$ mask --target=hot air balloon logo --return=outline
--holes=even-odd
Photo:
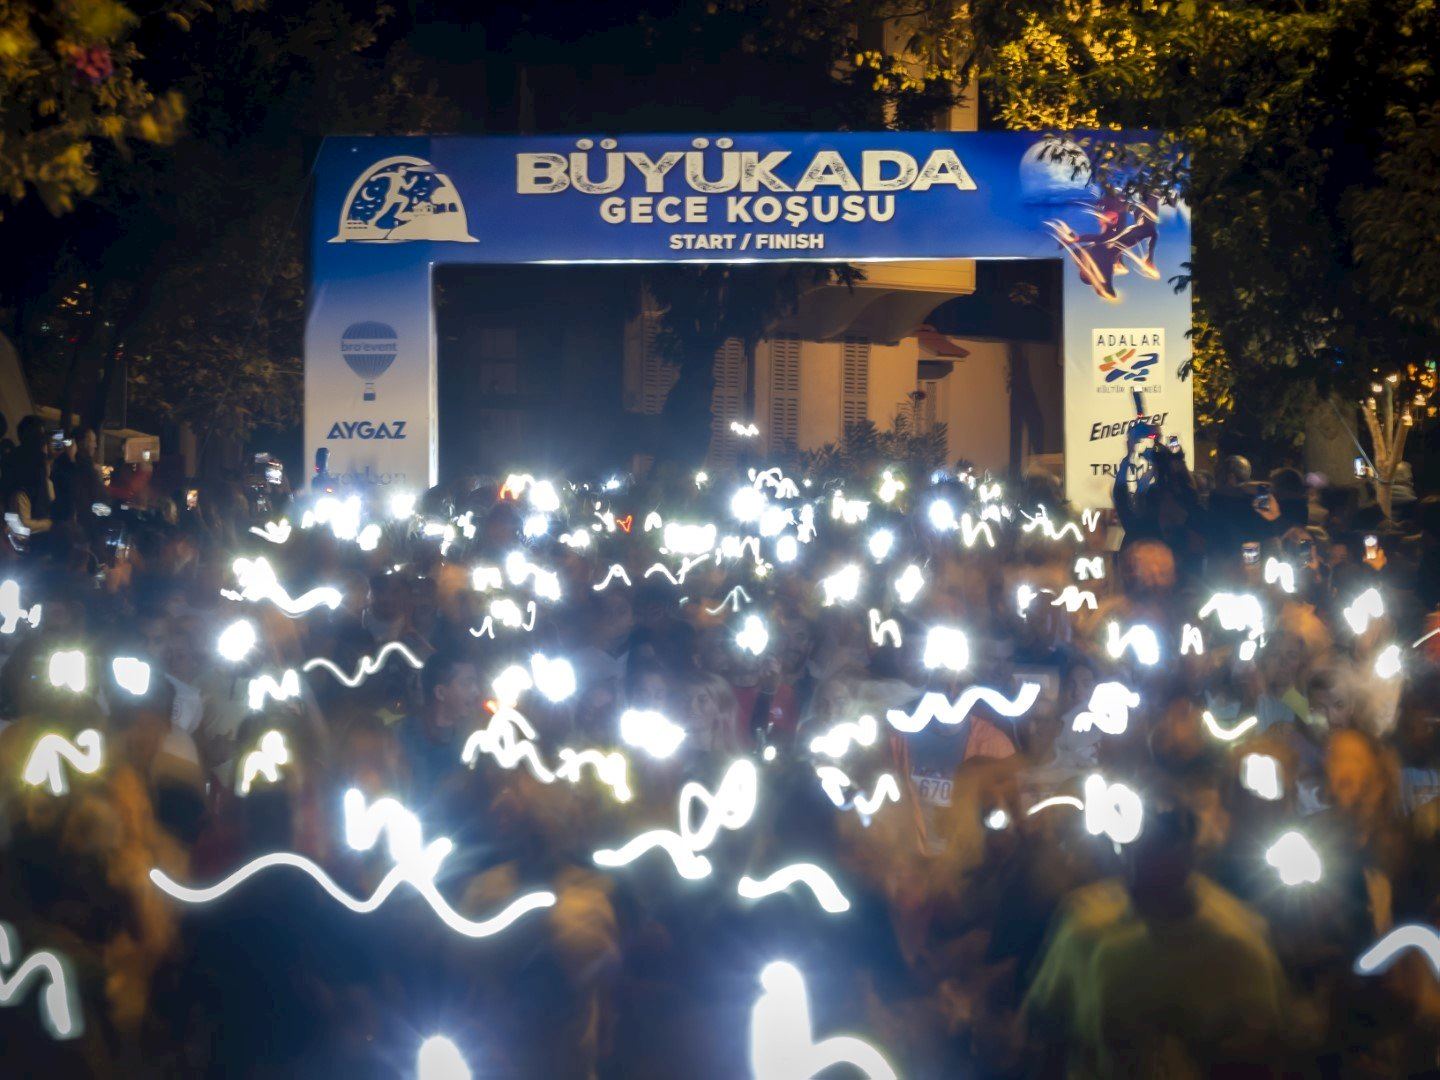
[[[374,382],[388,370],[396,358],[398,347],[396,331],[390,325],[374,321],[364,321],[351,324],[343,333],[341,340],[341,357],[354,374],[365,381],[363,401],[376,401]]]

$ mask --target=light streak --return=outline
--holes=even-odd
[[[1081,590],[1076,586],[1072,584],[1067,586],[1051,602],[1051,606],[1059,607],[1064,606],[1068,613],[1074,614],[1084,607],[1092,611],[1097,609],[1097,600],[1095,594],[1089,590]]]
[[[642,750],[653,758],[664,760],[672,756],[687,737],[685,730],[657,711],[647,710],[625,709],[619,719],[619,729],[621,740],[626,744]]]
[[[901,802],[901,794],[894,776],[885,772],[878,777],[873,792],[867,796],[863,792],[853,797],[853,804],[858,814],[864,819],[871,817],[887,802]]]
[[[968,666],[970,658],[968,640],[963,631],[952,627],[937,626],[932,628],[927,632],[923,656],[923,664],[928,669],[943,668],[952,672],[960,672]]]
[[[1159,643],[1153,630],[1147,626],[1139,624],[1132,626],[1121,634],[1118,624],[1112,622],[1107,625],[1107,651],[1112,658],[1118,660],[1128,648],[1132,650],[1137,660],[1147,666],[1154,666],[1160,659]]]
[[[514,706],[523,692],[533,688],[534,684],[530,673],[518,665],[509,665],[493,678],[492,687],[499,703],[508,706]]]
[[[664,547],[667,551],[682,555],[697,555],[710,552],[715,546],[718,531],[713,523],[697,524],[685,524],[671,521],[664,526],[663,535]]]
[[[801,506],[799,522],[797,529],[797,538],[802,543],[809,543],[815,537],[817,530],[814,523],[815,511],[814,504],[807,504]],[[808,487],[810,482],[806,480],[806,484]]]
[[[751,596],[739,585],[735,585],[727,594],[720,604],[713,608],[705,608],[706,612],[711,615],[718,615],[728,607],[733,613],[739,613],[742,602],[747,604],[751,602]]]
[[[48,664],[48,679],[51,686],[58,688],[66,688],[75,693],[83,693],[87,684],[86,659],[85,654],[79,650],[60,650],[50,656]]]
[[[1096,556],[1088,558],[1081,556],[1076,559],[1074,571],[1079,581],[1094,580],[1101,580],[1105,577],[1104,560],[1102,556]]]
[[[1127,730],[1129,710],[1139,706],[1141,697],[1119,682],[1100,683],[1095,686],[1086,710],[1078,713],[1073,722],[1073,730],[1077,732],[1089,731],[1093,726],[1108,735],[1121,735]]]
[[[888,529],[878,529],[870,537],[867,544],[870,556],[878,562],[884,560],[890,553],[894,544],[894,534]]]
[[[944,532],[953,531],[957,526],[957,519],[954,507],[946,500],[937,498],[930,503],[927,513],[931,526],[938,531]]]
[[[816,775],[820,782],[822,789],[835,807],[842,808],[846,805],[846,799],[845,790],[853,785],[847,773],[837,767],[830,765],[821,765],[816,768]]]
[[[216,650],[222,658],[232,663],[237,663],[243,660],[257,644],[258,638],[253,624],[249,620],[241,619],[232,623],[217,637]]]
[[[1088,532],[1093,533],[1098,529],[1101,519],[1101,513],[1093,509],[1086,509],[1081,511],[1081,519],[1085,529]]]
[[[762,492],[751,486],[740,486],[733,495],[730,506],[731,514],[735,519],[743,523],[749,523],[758,521],[768,504],[768,500]]]
[[[859,565],[851,563],[819,582],[824,595],[823,606],[833,606],[836,602],[845,603],[853,602],[858,595],[861,582],[861,571]]]
[[[710,477],[706,471],[702,470],[695,473],[694,481],[697,489],[703,488],[705,484],[709,482]]]
[[[806,986],[800,971],[788,962],[778,961],[769,964],[761,971],[760,980],[763,991],[752,1007],[750,1041],[751,1068],[754,1080],[795,1080],[813,1077],[838,1064],[850,1064],[859,1070],[866,1080],[896,1080],[896,1074],[877,1048],[854,1036],[838,1035],[815,1042]]]
[[[1241,785],[1266,801],[1276,801],[1282,797],[1283,790],[1279,772],[1279,763],[1275,758],[1268,755],[1251,753],[1244,756],[1241,761]]]
[[[553,704],[566,700],[575,693],[577,686],[576,675],[570,662],[563,658],[551,659],[540,653],[532,654],[530,663],[535,688]]]
[[[522,521],[522,535],[526,538],[532,538],[547,535],[551,521],[545,514],[528,514]]]
[[[632,582],[623,566],[617,562],[610,565],[604,578],[598,583],[592,586],[594,591],[602,591],[609,587],[612,581],[619,578],[627,588],[632,587]]]
[[[565,546],[580,550],[590,548],[591,540],[589,533],[583,529],[577,528],[568,533],[563,533],[558,537],[558,541]]]
[[[83,1025],[79,999],[71,990],[68,966],[60,955],[50,950],[38,950],[30,954],[7,974],[7,970],[15,964],[14,928],[8,922],[0,921],[0,1006],[10,1006],[27,990],[29,983],[49,977],[40,997],[40,1014],[43,1025],[52,1038],[64,1040],[81,1035]]]
[[[260,738],[257,749],[246,754],[242,760],[239,785],[236,792],[242,797],[247,796],[256,778],[261,776],[269,783],[274,784],[279,782],[279,767],[290,763],[291,759],[288,747],[281,731],[272,729],[264,733]]]
[[[760,535],[765,538],[771,538],[780,535],[787,527],[795,524],[795,518],[793,509],[769,505],[761,514],[759,524]]]
[[[1187,622],[1182,628],[1182,638],[1180,650],[1180,655],[1184,656],[1192,652],[1197,655],[1203,655],[1205,651],[1203,637],[1199,628]]]
[[[987,828],[996,831],[1002,830],[1008,826],[1010,822],[1009,814],[1002,808],[996,808],[987,815],[984,819],[984,823]]]
[[[301,692],[298,673],[292,669],[286,669],[278,682],[268,673],[249,680],[247,690],[247,698],[250,711],[256,711],[264,707],[267,697],[282,702],[299,697]]]
[[[617,752],[604,752],[594,749],[586,749],[578,752],[567,747],[559,750],[561,764],[555,772],[555,777],[577,784],[581,777],[581,769],[587,765],[591,767],[599,781],[609,787],[618,802],[628,802],[633,797],[628,782],[628,763],[624,756]]]
[[[1202,720],[1209,733],[1214,737],[1223,741],[1230,742],[1238,739],[1258,724],[1258,717],[1252,716],[1238,722],[1232,727],[1228,729],[1221,727],[1214,717],[1208,710],[1203,710],[1202,715]]]
[[[1373,669],[1376,675],[1383,679],[1393,679],[1402,672],[1402,656],[1399,646],[1394,643],[1385,647],[1377,656]]]
[[[1016,596],[1017,612],[1022,618],[1026,618],[1030,607],[1039,594],[1029,583],[1021,583],[1016,590]]]
[[[504,588],[504,579],[500,568],[492,566],[477,566],[472,569],[472,588],[476,591],[487,591]]]
[[[1264,568],[1263,578],[1266,584],[1279,583],[1283,591],[1288,594],[1292,594],[1296,591],[1294,567],[1277,559],[1272,556],[1267,559]]]
[[[1354,969],[1357,974],[1372,975],[1386,972],[1402,952],[1412,949],[1420,951],[1431,967],[1436,976],[1440,978],[1440,936],[1432,927],[1413,923],[1395,927],[1369,948],[1357,959]]]
[[[506,573],[513,584],[522,585],[528,580],[532,589],[537,597],[554,602],[562,598],[558,575],[528,560],[522,552],[515,551],[506,556],[504,564]]]
[[[645,571],[644,577],[648,578],[657,573],[661,574],[673,585],[677,586],[683,584],[689,571],[709,559],[710,555],[706,553],[695,557],[683,556],[678,574],[673,573],[662,563],[658,562],[654,564]]]
[[[1023,715],[1031,708],[1039,696],[1040,684],[1025,681],[1013,699],[1007,699],[1000,691],[981,686],[970,686],[951,704],[941,692],[926,692],[911,714],[899,709],[888,710],[885,717],[891,726],[902,733],[911,734],[921,731],[933,720],[945,724],[958,724],[967,719],[970,711],[977,702],[983,702],[1000,715],[1013,719]]]
[[[834,915],[849,910],[851,905],[827,871],[815,864],[803,862],[785,866],[758,880],[747,875],[740,877],[737,887],[738,895],[749,900],[759,900],[786,890],[798,883],[809,888],[823,910]]]
[[[41,604],[36,604],[27,609],[20,605],[20,594],[18,582],[12,579],[6,579],[0,586],[0,633],[12,635],[21,621],[26,622],[33,628],[39,625],[42,609]]]
[[[1315,884],[1321,880],[1322,866],[1318,853],[1305,837],[1297,831],[1292,830],[1283,834],[1266,852],[1266,862],[1275,868],[1283,884],[1292,887],[1304,884]]]
[[[151,681],[151,669],[149,664],[137,658],[120,656],[112,659],[112,675],[117,685],[134,696],[140,697],[148,693]]]
[[[472,1073],[459,1050],[449,1038],[437,1035],[427,1038],[422,1044],[417,1055],[416,1080],[472,1080]]]
[[[982,502],[991,502],[999,500],[1003,497],[1003,489],[999,482],[980,483],[977,489],[977,497]]]
[[[992,549],[996,547],[996,541],[989,523],[982,519],[978,521],[973,520],[968,512],[961,515],[959,522],[962,542],[966,548],[973,547],[977,539],[983,536],[988,546]]]
[[[561,501],[558,493],[553,483],[548,480],[540,480],[531,485],[529,492],[529,500],[533,509],[542,514],[551,514],[557,512],[561,507]]]
[[[553,906],[557,899],[551,891],[535,891],[521,895],[488,919],[477,921],[466,919],[454,910],[436,888],[435,879],[441,864],[454,848],[449,838],[439,838],[425,845],[418,818],[394,799],[382,798],[367,807],[360,791],[351,788],[344,797],[345,834],[348,845],[363,852],[374,847],[383,832],[393,865],[368,899],[360,900],[347,893],[318,865],[304,856],[287,852],[276,852],[255,858],[212,886],[197,888],[180,885],[158,868],[150,870],[150,880],[167,895],[184,903],[204,903],[219,899],[251,877],[273,867],[288,866],[307,874],[333,899],[359,915],[375,912],[402,883],[411,886],[453,932],[471,938],[484,938],[499,933],[530,911]]]
[[[893,586],[902,604],[908,604],[913,601],[925,584],[925,577],[917,565],[911,563],[894,582]]]
[[[306,518],[316,524],[329,524],[332,534],[339,540],[355,540],[360,527],[361,503],[358,495],[353,495],[343,500],[330,496],[323,496],[316,501],[313,514],[307,513]]]
[[[1202,620],[1212,613],[1216,614],[1223,629],[1230,631],[1247,631],[1252,641],[1264,636],[1264,615],[1259,599],[1251,594],[1234,594],[1226,592],[1216,592],[1199,611],[1198,616]]]
[[[894,477],[889,469],[883,471],[881,483],[878,490],[878,495],[882,502],[888,504],[892,503],[899,494],[906,490],[905,482]]]
[[[273,544],[279,545],[287,542],[292,532],[292,526],[288,519],[283,519],[279,522],[266,522],[260,527],[251,526],[249,532]]]
[[[1074,539],[1077,543],[1083,543],[1083,536],[1078,526],[1073,522],[1068,522],[1057,529],[1049,517],[1046,508],[1042,505],[1037,507],[1037,512],[1033,517],[1021,511],[1022,517],[1026,518],[1026,524],[1022,527],[1022,531],[1027,534],[1037,529],[1041,529],[1046,538],[1053,541],[1059,541],[1068,533],[1073,535]]]
[[[337,665],[327,658],[318,657],[307,660],[302,666],[302,671],[307,672],[318,669],[329,671],[336,679],[349,688],[357,688],[370,676],[382,670],[389,655],[396,652],[413,668],[417,670],[423,668],[423,662],[402,641],[396,640],[387,643],[380,648],[374,657],[362,656],[354,676],[347,676]]]
[[[898,622],[892,618],[881,620],[878,609],[871,608],[869,612],[870,635],[873,643],[877,646],[883,646],[887,638],[894,648],[900,648],[902,644],[901,632]]]
[[[388,501],[388,509],[392,518],[398,520],[408,519],[414,516],[417,499],[415,493],[406,491],[397,491],[390,495]]]
[[[1131,843],[1140,833],[1143,821],[1143,807],[1138,794],[1122,783],[1108,784],[1100,774],[1093,774],[1086,778],[1084,786],[1084,818],[1087,831],[1092,835],[1107,835],[1115,844]]]
[[[791,563],[798,557],[799,547],[799,542],[795,536],[787,535],[780,537],[776,544],[776,560],[782,563]]]
[[[756,656],[763,654],[768,646],[769,640],[769,635],[762,618],[753,614],[746,617],[741,631],[736,634],[735,641],[738,647]]]
[[[502,500],[519,498],[534,480],[533,475],[527,473],[523,474],[512,473],[508,475],[502,484],[497,496]]]
[[[61,735],[53,732],[44,734],[36,741],[22,770],[22,780],[32,786],[47,786],[52,796],[63,796],[69,789],[63,762],[79,773],[93,776],[100,768],[103,761],[103,738],[96,729],[85,729],[78,733],[73,742]]]
[[[836,491],[832,497],[831,510],[832,519],[839,520],[846,524],[853,525],[868,519],[870,505],[868,500],[847,499],[842,492]]]
[[[241,557],[231,565],[240,589],[238,594],[224,589],[221,593],[229,598],[253,602],[268,600],[288,615],[293,617],[305,614],[321,605],[333,610],[341,604],[343,597],[339,590],[328,586],[313,588],[294,600],[279,584],[273,569],[264,557],[251,560]]]
[[[857,722],[840,722],[821,735],[814,737],[809,744],[810,751],[836,759],[844,757],[853,743],[867,747],[874,745],[879,730],[878,723],[874,717],[869,715],[862,715]]]
[[[380,526],[375,523],[370,523],[360,530],[356,538],[357,545],[361,551],[372,552],[378,548],[382,533]]]
[[[713,795],[697,782],[688,782],[681,788],[678,810],[679,831],[652,830],[635,837],[617,850],[603,849],[595,852],[593,858],[597,865],[612,868],[627,865],[652,848],[660,847],[670,857],[679,875],[690,880],[702,879],[711,873],[711,863],[701,852],[708,848],[722,828],[733,831],[742,828],[753,815],[757,796],[758,774],[753,762],[742,759],[731,764]],[[692,827],[692,803],[704,803],[705,813],[698,827]]]
[[[642,532],[647,533],[656,529],[663,529],[663,520],[660,514],[655,511],[650,511],[645,517],[642,526]]]
[[[1031,816],[1044,810],[1059,807],[1069,807],[1083,812],[1085,805],[1079,797],[1061,795],[1050,797],[1032,805],[1027,812],[1027,816]]]
[[[730,426],[731,433],[743,438],[757,438],[760,432],[757,426],[753,423],[741,425],[738,421],[731,421]]]

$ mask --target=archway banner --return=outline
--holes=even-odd
[[[1066,491],[1079,504],[1108,502],[1108,475],[1122,456],[1138,390],[1145,411],[1191,450],[1189,292],[1173,287],[1190,251],[1188,208],[1169,193],[1128,191],[1122,175],[1097,184],[1080,133],[1061,138],[1023,133],[848,132],[525,137],[329,138],[320,152],[312,226],[310,307],[306,335],[306,448],[331,450],[331,470],[343,484],[421,487],[435,481],[437,458],[436,357],[431,272],[436,265],[524,263],[814,261],[1034,258],[1066,260],[1063,323]]]

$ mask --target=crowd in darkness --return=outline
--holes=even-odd
[[[752,1075],[751,1015],[764,965],[786,959],[805,975],[816,1039],[851,1032],[879,1049],[901,1076],[1414,1076],[1440,1061],[1440,982],[1419,950],[1371,973],[1356,961],[1396,925],[1436,923],[1440,885],[1440,637],[1424,640],[1440,597],[1440,505],[1397,485],[1389,518],[1365,494],[1284,469],[1259,482],[1243,458],[1219,459],[1212,476],[1132,432],[1145,475],[1122,468],[1113,511],[1098,523],[1066,507],[1052,481],[890,468],[811,477],[784,499],[775,474],[671,472],[555,486],[558,507],[537,503],[534,484],[471,474],[405,502],[381,497],[363,509],[315,492],[262,500],[244,481],[169,492],[142,466],[103,478],[85,432],[54,440],[28,419],[0,467],[8,520],[0,597],[0,917],[12,930],[0,978],[32,949],[63,955],[84,1031],[57,1041],[38,1020],[40,990],[9,995],[0,1008],[0,1072],[18,1076],[408,1077],[426,1036],[449,1036],[479,1078],[724,1078]],[[557,902],[486,938],[457,936],[414,889],[399,888],[375,912],[353,913],[294,867],[268,868],[211,902],[185,904],[155,886],[151,871],[200,887],[271,851],[303,853],[353,897],[368,897],[393,864],[382,844],[365,852],[346,845],[342,795],[395,798],[452,846],[436,882],[454,911],[478,920],[532,889],[553,891]],[[538,756],[553,769],[564,747],[620,751],[628,761],[628,802],[590,772],[545,784],[528,766],[461,752],[507,705],[495,677],[539,653],[571,664],[574,693],[518,697]],[[710,874],[686,878],[662,849],[610,868],[593,857],[649,829],[673,829],[686,780],[713,792],[735,760],[754,761],[760,784],[753,816],[705,849]],[[102,733],[104,763],[57,795],[21,777],[42,734]],[[302,615],[236,597],[236,557],[265,558],[291,598],[323,585],[337,594]],[[804,885],[748,900],[735,883],[799,861],[825,868],[849,904],[833,914]],[[1144,814],[1133,838],[1092,826],[1095,776],[1138,794]],[[703,525],[759,543],[683,565],[662,523]],[[685,732],[673,754],[657,759],[619,737],[625,712],[659,712]],[[976,687],[966,719],[905,731],[888,719]],[[283,733],[288,759],[241,794],[243,763],[270,730]],[[1293,831],[1321,871],[1296,884],[1274,845]],[[1258,599],[1263,632],[1208,604],[1215,593]],[[937,625],[963,631],[964,655],[936,663],[925,643]],[[244,618],[257,632],[245,656],[217,652],[221,633]],[[53,656],[84,653],[84,684],[55,685]],[[252,679],[296,671],[299,694],[251,694]],[[514,553],[555,576],[558,598],[513,572]],[[1159,660],[1114,644],[1135,626],[1154,632]],[[1097,720],[1097,687],[1120,683],[1129,706]],[[150,665],[142,691],[116,673],[115,656]],[[899,796],[866,813],[854,796],[879,791],[889,775]],[[767,632],[758,650],[735,641],[751,615]],[[829,733],[876,718],[834,756]],[[894,583],[913,564],[924,584],[910,599]],[[856,595],[823,584],[853,565]],[[503,594],[523,613],[516,626],[491,606]]]

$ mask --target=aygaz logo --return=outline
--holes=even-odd
[[[1163,380],[1164,360],[1163,328],[1143,329],[1098,329],[1093,332],[1093,365],[1097,388],[1101,393],[1122,393],[1136,391],[1159,392]]]

